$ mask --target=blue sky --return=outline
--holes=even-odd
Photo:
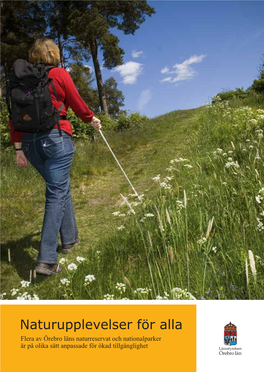
[[[157,12],[152,17],[148,17],[134,35],[124,35],[121,31],[113,30],[120,40],[119,44],[125,52],[123,65],[111,70],[102,69],[103,80],[113,76],[118,83],[118,89],[122,90],[125,97],[125,109],[133,111],[139,111],[149,117],[155,117],[174,110],[198,107],[210,101],[211,97],[225,89],[234,89],[238,87],[248,88],[257,76],[259,66],[264,54],[264,1],[148,1]]]

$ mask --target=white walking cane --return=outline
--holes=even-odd
[[[137,192],[129,179],[126,174],[118,160],[112,150],[103,134],[101,130],[99,130],[99,134],[100,133],[102,137],[109,149],[113,156],[120,168],[130,185],[136,195],[140,201],[141,201],[141,200]]]

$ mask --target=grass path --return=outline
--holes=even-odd
[[[2,235],[1,292],[8,292],[11,288],[19,286],[20,280],[29,280],[29,272],[35,267],[40,237],[44,206],[44,185],[36,175],[33,169],[25,170],[17,169],[13,163],[13,153],[8,152],[1,155],[6,158],[2,167]],[[100,166],[103,170],[98,171],[95,165],[92,174],[85,175],[86,170],[92,165],[94,160],[89,161],[93,145],[77,144],[75,160],[72,170],[72,191],[81,242],[80,246],[69,256],[73,258],[78,255],[85,256],[88,250],[100,246],[100,242],[110,236],[113,231],[121,222],[112,215],[122,201],[120,194],[126,195],[132,192],[126,180],[102,140],[98,139],[96,146],[95,157],[101,153],[105,154],[101,161]],[[196,125],[196,117],[199,109],[178,111],[150,120],[146,129],[129,134],[110,136],[109,141],[128,176],[139,193],[155,194],[157,189],[151,178],[162,172],[169,164],[170,159],[184,155],[188,147],[188,141]],[[45,285],[45,280],[53,281],[53,278],[36,278],[40,285]],[[8,248],[11,252],[11,264],[8,263]],[[81,163],[81,172],[77,171]],[[22,190],[17,190],[20,184]]]

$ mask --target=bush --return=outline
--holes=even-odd
[[[248,97],[248,92],[247,92],[242,89],[238,88],[234,91],[232,90],[220,93],[219,93],[214,97],[212,99],[212,103],[214,104],[218,102],[218,101],[220,97],[221,101],[231,100],[235,98],[244,99]]]
[[[93,134],[94,136],[94,129],[89,123],[85,123],[79,118],[78,118],[72,110],[71,108],[68,108],[67,114],[67,118],[70,122],[72,126],[73,134],[73,138],[77,139],[86,138],[92,138]]]
[[[111,130],[115,130],[118,124],[117,121],[108,116],[101,114],[95,116],[101,120],[102,129],[105,131]]]
[[[119,116],[118,121],[116,128],[117,131],[122,131],[134,129],[137,129],[149,119],[144,115],[140,115],[140,113],[134,112],[136,113],[132,113],[126,116]]]
[[[107,131],[125,131],[140,127],[144,123],[149,119],[144,115],[139,115],[141,114],[136,112],[128,115],[119,116],[117,120],[115,120],[108,116],[101,114],[96,115],[101,121],[102,126],[102,130]],[[68,107],[67,118],[70,122],[72,126],[73,134],[73,139],[82,139],[93,138],[96,132],[90,123],[85,123],[79,118],[75,114],[71,108]],[[7,107],[4,99],[0,100],[1,106],[1,143],[5,148],[11,144],[10,139],[9,119],[9,115]]]
[[[256,92],[262,94],[264,94],[264,72],[262,72],[260,78],[258,80],[254,80],[253,84],[251,88]]]
[[[1,145],[4,147],[10,146],[11,145],[10,138],[9,119],[9,114],[8,109],[6,103],[4,99],[1,99],[0,102],[0,107],[1,111],[0,116],[1,121],[0,125],[1,137]]]

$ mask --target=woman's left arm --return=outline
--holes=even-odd
[[[14,146],[16,153],[16,162],[19,167],[23,167],[26,168],[27,166],[27,160],[22,149],[22,143],[20,142],[14,142]]]

